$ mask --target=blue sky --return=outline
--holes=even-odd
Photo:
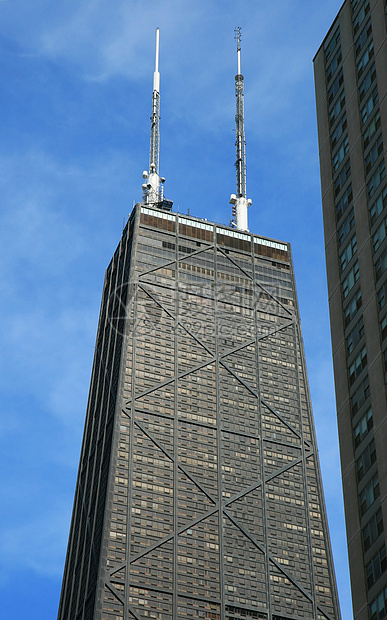
[[[250,231],[292,243],[308,369],[343,620],[352,618],[341,488],[325,271],[312,59],[341,5],[341,0],[271,0],[185,0],[65,0],[0,0],[0,282],[2,303],[0,309],[0,366],[1,414],[0,430],[1,500],[0,525],[0,607],[3,618],[43,620],[56,617],[80,450],[104,273],[134,202],[141,198],[142,171],[148,166],[155,27],[160,26],[161,114],[160,173],[166,177],[165,194],[180,211],[228,224],[230,214],[229,195],[235,191],[234,140],[236,54],[233,29],[242,26],[242,70],[244,74],[247,157],[247,194],[254,201],[249,213]]]

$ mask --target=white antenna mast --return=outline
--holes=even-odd
[[[241,72],[241,28],[237,27],[234,32],[237,45],[238,72],[235,78],[236,112],[235,120],[236,122],[236,186],[236,194],[231,194],[230,203],[233,207],[234,226],[239,230],[248,231],[248,224],[247,209],[252,203],[251,199],[247,199],[246,194],[246,165],[245,142],[244,119],[244,78]]]
[[[144,202],[147,204],[151,204],[165,210],[171,210],[173,202],[164,199],[163,190],[163,186],[165,178],[159,176],[159,155],[160,133],[159,129],[160,113],[160,84],[159,61],[159,41],[160,29],[156,28],[155,70],[153,76],[152,113],[150,118],[151,122],[150,148],[149,163],[149,173],[145,170],[142,177],[148,181],[142,185]]]

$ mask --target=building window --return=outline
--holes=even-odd
[[[380,112],[378,111],[373,118],[370,123],[367,129],[364,133],[363,139],[364,143],[364,148],[366,149],[368,145],[376,133],[380,126]]]
[[[365,449],[356,462],[357,474],[358,483],[369,470],[376,461],[376,456],[375,443],[373,439]]]
[[[365,345],[355,358],[353,362],[349,365],[349,382],[352,386],[354,382],[361,373],[364,368],[366,367],[367,363],[367,357],[366,348]]]
[[[387,316],[386,316],[382,319],[381,324],[381,333],[382,341],[386,338],[387,334]]]
[[[340,64],[342,60],[341,46],[339,48],[332,59],[332,60],[327,68],[326,73],[327,82],[331,81],[330,80],[333,76]]]
[[[337,142],[341,137],[347,126],[347,121],[346,114],[345,111],[339,122],[336,128],[332,133],[331,138],[332,149],[336,146]]]
[[[361,515],[363,516],[370,507],[379,496],[380,493],[378,475],[376,474],[360,494],[360,505]]]
[[[380,508],[376,514],[372,517],[363,529],[362,532],[364,551],[366,552],[377,539],[384,529],[383,525],[382,512]]]
[[[370,605],[370,612],[371,620],[380,620],[386,617],[387,613],[387,586],[375,598]]]
[[[339,96],[337,100],[334,105],[330,111],[330,125],[332,126],[336,119],[339,117],[341,110],[343,110],[345,105],[345,97],[344,90]]]
[[[344,312],[345,322],[345,327],[347,327],[362,305],[361,289],[359,289],[353,297],[345,308]]]
[[[360,319],[352,330],[347,338],[347,350],[349,356],[364,335],[364,322],[362,316]]]
[[[340,41],[340,31],[338,27],[330,40],[327,44],[325,48],[325,59],[326,63],[328,62],[330,58],[336,47]]]
[[[386,550],[384,544],[383,546],[366,566],[366,570],[367,586],[369,590],[373,585],[380,577],[385,571],[387,567]]]
[[[350,212],[347,216],[342,224],[338,230],[338,241],[340,247],[341,245],[353,227],[355,223],[354,218],[354,212],[353,207]]]
[[[335,196],[337,197],[339,194],[345,183],[350,176],[351,175],[350,162],[348,159],[347,161],[344,165],[334,184],[335,186]]]
[[[369,387],[369,379],[367,375],[355,392],[351,398],[351,405],[352,415],[354,416],[369,396],[370,392]]]
[[[343,195],[339,201],[336,205],[336,212],[337,220],[340,220],[343,214],[344,214],[352,200],[353,196],[352,191],[352,186],[350,183]],[[354,217],[353,219],[353,224],[354,222]],[[340,240],[339,243],[341,243]]]
[[[364,124],[368,119],[373,110],[377,104],[378,102],[378,92],[376,86],[365,104],[361,110],[361,115],[362,123]]]
[[[384,161],[380,163],[380,164],[370,180],[367,185],[368,193],[369,198],[371,198],[374,194],[376,190],[379,186],[381,182],[384,178],[386,174]]]
[[[371,226],[374,224],[377,218],[383,210],[387,204],[387,185],[379,195],[375,201],[370,208],[370,220]]]
[[[370,150],[370,151],[366,158],[365,157],[365,162],[366,174],[368,174],[380,155],[383,151],[383,143],[382,136],[379,136],[378,140],[376,142]]]
[[[355,43],[355,48],[356,56],[359,56],[358,55],[364,46],[367,40],[371,34],[372,33],[372,29],[371,20],[368,20],[367,24],[365,25]]]
[[[364,21],[370,10],[370,8],[369,1],[367,1],[359,11],[353,23],[354,34],[356,35],[356,34]]]
[[[340,263],[341,271],[344,271],[355,254],[356,254],[357,248],[356,234],[355,234],[347,245],[344,250],[340,255]]]
[[[383,284],[381,288],[378,292],[378,299],[379,307],[381,310],[384,306],[386,302],[387,296],[387,282]]]
[[[348,152],[349,150],[349,146],[348,137],[345,137],[344,141],[342,143],[333,158],[333,167],[334,171],[336,171],[343,160],[345,156]]]
[[[373,422],[372,409],[370,408],[362,417],[359,421],[354,428],[354,440],[355,448],[357,448],[373,427]]]
[[[328,91],[328,106],[330,106],[343,83],[343,71],[342,68],[336,77]]]
[[[387,215],[383,220],[374,234],[372,238],[373,242],[373,249],[375,253],[379,248],[386,236],[387,226]]]
[[[378,281],[384,273],[386,271],[387,265],[387,249],[385,249],[382,253],[380,257],[378,259],[375,264],[375,273],[376,281]]]
[[[366,67],[369,61],[373,58],[374,54],[374,50],[373,41],[371,41],[367,47],[360,60],[357,64],[358,77],[360,77],[362,73]]]
[[[359,268],[358,261],[356,261],[352,268],[344,279],[342,283],[342,288],[344,300],[346,298],[359,278]]]
[[[362,100],[371,87],[371,86],[376,78],[376,70],[375,65],[374,63],[367,73],[362,81],[359,86],[359,91],[360,101],[363,101]]]

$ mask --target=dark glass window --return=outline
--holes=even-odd
[[[358,261],[356,261],[352,268],[342,282],[342,288],[344,300],[346,298],[359,278],[359,268]]]
[[[380,493],[378,476],[377,473],[363,490],[360,495],[360,503],[361,515],[363,516],[369,508],[379,496]]]
[[[369,0],[362,7],[359,11],[353,22],[354,35],[355,34],[356,36],[356,34],[363,23],[370,10]]]
[[[372,517],[363,529],[362,532],[364,551],[367,551],[370,547],[384,530],[383,524],[382,513],[381,509],[379,509],[376,514]]]
[[[373,422],[372,409],[370,408],[362,417],[359,421],[354,428],[354,440],[355,448],[359,446],[361,442],[367,435],[373,426]]]
[[[372,587],[375,582],[377,581],[387,568],[387,564],[385,544],[383,546],[366,566],[366,571],[367,585],[368,589]]]
[[[386,186],[371,205],[370,208],[370,220],[372,226],[380,214],[387,204],[387,186]]]
[[[380,290],[378,292],[378,299],[379,307],[381,310],[384,306],[386,302],[387,296],[387,282],[385,282],[382,286]]]
[[[361,111],[361,117],[363,125],[366,121],[367,121],[378,102],[378,92],[376,86],[373,91],[362,108]]]
[[[363,137],[364,143],[365,150],[376,133],[380,126],[380,112],[378,111],[372,119],[365,132]]]
[[[351,299],[347,306],[345,307],[344,311],[345,323],[345,327],[347,327],[352,319],[356,314],[360,308],[362,304],[361,290],[359,289],[356,293]]]
[[[345,103],[345,96],[344,91],[342,91],[337,100],[330,110],[329,112],[330,120],[330,125],[332,126],[335,121],[339,116],[342,109],[344,109]]]
[[[375,172],[370,180],[367,185],[368,193],[370,199],[374,194],[377,189],[384,178],[386,174],[385,165],[384,161],[382,161]]]
[[[372,65],[372,66],[366,74],[359,86],[359,91],[360,101],[363,101],[362,100],[371,87],[374,82],[376,78],[376,71],[375,64]]]
[[[381,620],[387,616],[387,586],[377,595],[370,605],[370,616],[371,620]]]
[[[387,216],[386,216],[378,227],[372,238],[373,242],[373,249],[375,253],[379,248],[383,241],[386,237],[387,227]]]
[[[355,358],[349,367],[349,382],[351,386],[360,374],[361,374],[362,370],[366,367],[367,363],[367,358],[366,347],[363,347],[361,351],[357,354]]]
[[[328,62],[340,40],[340,31],[338,27],[332,37],[326,45],[324,49],[325,51],[325,58],[326,62]]]
[[[364,323],[362,316],[350,333],[347,338],[347,349],[348,355],[350,355],[361,339],[364,334]]]
[[[349,184],[343,195],[340,199],[336,205],[336,212],[337,220],[339,220],[345,212],[350,204],[352,200],[353,196],[352,191],[352,186],[353,185]]]
[[[339,148],[337,150],[332,160],[333,164],[333,168],[335,172],[336,171],[343,160],[345,156],[348,152],[349,150],[349,146],[348,137],[346,136]]]
[[[336,77],[328,91],[328,105],[330,106],[343,83],[343,73],[342,68]]]
[[[369,173],[372,167],[377,160],[379,156],[383,151],[383,143],[382,136],[379,136],[378,140],[375,143],[370,150],[368,154],[365,159],[365,163],[366,173],[367,175]]]
[[[341,245],[353,227],[355,223],[354,216],[354,212],[353,207],[347,216],[338,230],[338,241],[340,247]]]
[[[369,388],[369,379],[367,375],[355,392],[351,398],[351,405],[352,415],[354,416],[369,396],[370,393]]]
[[[335,129],[332,133],[331,138],[332,149],[336,147],[337,142],[341,137],[347,126],[347,121],[346,114],[344,111],[344,113]]]
[[[358,77],[360,77],[362,73],[374,55],[374,50],[373,41],[371,40],[366,49],[363,53],[360,59],[357,64]]]
[[[365,449],[356,462],[357,475],[358,483],[362,479],[376,461],[376,454],[375,443],[373,439]]]
[[[326,73],[327,82],[329,82],[333,76],[340,64],[342,60],[341,46],[339,48],[333,57],[327,68]]]
[[[364,46],[368,38],[371,34],[372,32],[372,28],[371,21],[370,18],[362,30],[359,36],[356,40],[355,45],[356,56],[359,56],[358,55]]]
[[[375,264],[375,276],[377,281],[379,280],[386,270],[387,266],[387,249],[385,249],[382,253],[380,257],[378,259]]]
[[[381,333],[382,341],[386,338],[387,334],[387,316],[386,316],[382,319],[381,324]]]
[[[335,196],[337,197],[339,194],[345,183],[350,176],[351,172],[350,166],[350,162],[348,159],[342,168],[340,173],[336,179],[334,183],[335,189]]]
[[[340,255],[340,265],[341,271],[344,271],[353,257],[357,251],[357,247],[356,234],[355,234]]]

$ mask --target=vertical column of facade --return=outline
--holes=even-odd
[[[383,520],[384,500],[386,496],[386,404],[384,352],[386,348],[384,296],[387,262],[386,229],[387,188],[385,159],[387,134],[386,85],[386,0],[346,0],[315,59],[316,92],[328,285],[341,459],[354,613],[355,618],[382,618],[387,612],[387,568]]]

